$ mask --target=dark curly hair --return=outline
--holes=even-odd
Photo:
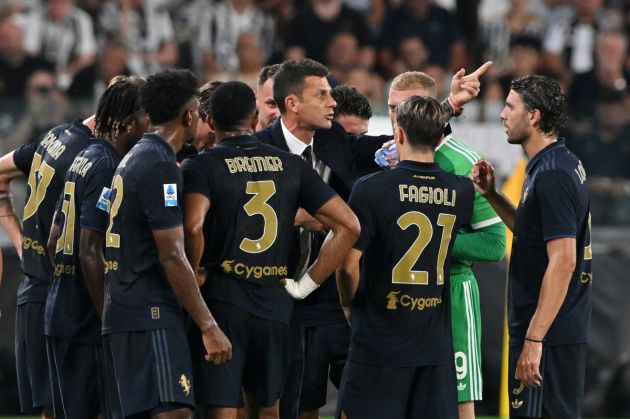
[[[341,114],[353,115],[365,120],[369,120],[372,116],[372,109],[368,99],[360,93],[359,93],[355,87],[348,85],[338,85],[331,90],[331,94],[337,104],[334,110],[334,116],[336,117]]]
[[[550,78],[545,76],[534,74],[536,75],[528,75],[512,81],[510,89],[519,94],[527,110],[531,112],[535,109],[540,110],[541,118],[539,124],[540,131],[548,135],[558,135],[567,122],[567,107],[565,95],[558,84]]]
[[[99,99],[95,115],[95,123],[94,132],[96,137],[108,140],[114,139],[125,129],[125,125],[129,122],[130,118],[135,118],[140,110],[140,91],[141,87],[145,82],[142,78],[135,76],[116,76],[111,82]]]
[[[167,69],[159,72],[148,77],[145,84],[141,87],[141,102],[142,106],[147,113],[152,124],[161,124],[175,119],[179,115],[183,108],[191,99],[197,95],[198,79],[188,70],[175,70]]]
[[[242,129],[242,125],[254,116],[256,112],[256,102],[255,95],[252,89],[244,83],[237,81],[230,81],[222,84],[217,87],[210,98],[211,117],[214,124],[217,128],[225,132]]]
[[[301,99],[303,94],[305,78],[310,76],[325,77],[329,74],[328,68],[322,64],[314,60],[306,58],[307,59],[285,61],[281,66],[274,78],[273,95],[275,101],[281,114],[286,113],[285,98],[293,93]]]

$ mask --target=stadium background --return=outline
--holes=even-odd
[[[522,157],[520,148],[507,145],[498,118],[510,79],[529,72],[542,72],[558,79],[569,96],[570,119],[565,133],[569,146],[581,157],[588,174],[592,200],[594,268],[594,305],[584,410],[585,416],[630,417],[630,298],[630,285],[625,277],[630,260],[630,103],[627,40],[630,17],[630,1],[617,0],[174,0],[0,0],[0,150],[3,154],[26,142],[33,141],[40,132],[69,119],[89,115],[110,76],[120,73],[146,74],[166,66],[185,66],[196,72],[201,80],[240,79],[255,87],[257,73],[262,65],[304,55],[326,62],[331,70],[331,83],[350,83],[370,99],[375,116],[370,123],[370,134],[390,131],[385,105],[388,82],[397,73],[410,70],[424,70],[437,79],[440,97],[446,96],[451,75],[461,66],[471,70],[487,58],[496,62],[484,79],[482,93],[453,124],[455,134],[492,161],[503,179],[512,174]],[[477,265],[483,315],[484,399],[477,411],[490,415],[498,414],[504,316],[506,263]],[[18,410],[13,351],[15,299],[20,273],[16,256],[5,237],[0,235],[5,267],[0,293],[0,415],[15,415]],[[20,215],[24,200],[24,181],[12,184],[13,198]]]

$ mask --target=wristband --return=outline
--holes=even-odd
[[[451,106],[453,110],[453,116],[458,117],[462,114],[464,109],[462,104],[457,103],[452,97],[453,96],[449,94],[448,98],[447,96],[447,101]]]
[[[525,340],[530,342],[539,343],[543,343],[544,341],[544,339],[539,340],[533,339],[526,337],[525,336]]]
[[[301,300],[305,298],[309,295],[320,286],[313,281],[307,271],[298,281],[296,281],[290,278],[286,278],[285,288],[288,293],[296,300]]]
[[[441,103],[441,105],[444,111],[449,115],[455,117],[457,117],[461,115],[463,111],[463,107],[459,107],[459,112],[456,112],[450,102],[449,98],[445,98]],[[449,119],[448,117],[447,120]]]

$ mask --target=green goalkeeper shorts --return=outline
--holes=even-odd
[[[483,385],[481,367],[481,320],[478,285],[473,275],[466,274],[451,277],[452,330],[456,373],[457,377],[458,403],[478,400],[482,400],[482,391]]]

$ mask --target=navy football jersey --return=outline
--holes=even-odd
[[[373,365],[407,367],[453,363],[450,296],[450,254],[458,229],[470,223],[473,205],[474,191],[472,183],[469,179],[444,172],[434,163],[401,161],[395,169],[370,175],[359,180],[353,188],[349,201],[361,224],[361,235],[354,247],[363,252],[359,285],[353,304],[352,331],[349,360]]]
[[[293,306],[293,301],[278,280],[288,277],[288,261],[296,212],[300,206],[312,214],[336,195],[301,158],[260,142],[254,137],[242,136],[224,139],[220,144],[184,161],[182,167],[185,194],[196,193],[206,196],[211,204],[204,225],[205,246],[201,264],[209,269],[213,274],[202,290],[206,299],[215,299],[234,304],[259,317],[288,323]]]
[[[152,231],[174,228],[182,225],[181,194],[181,176],[173,150],[166,141],[154,134],[146,134],[123,158],[115,172],[111,188],[108,227],[106,233],[106,261],[105,300],[103,318],[103,333],[153,329],[183,326],[182,308],[173,291],[160,261]]]
[[[34,154],[41,140],[45,137],[46,133],[44,133],[34,141],[23,145],[19,147],[14,150],[13,159],[15,166],[26,176],[28,176],[30,172],[33,160]]]
[[[92,133],[79,119],[71,123],[58,126],[52,129],[40,140],[32,155],[32,161],[28,178],[27,202],[24,209],[23,222],[23,239],[22,246],[23,250],[22,267],[25,276],[18,289],[18,304],[29,302],[45,302],[49,287],[52,269],[46,246],[50,231],[56,203],[63,190],[66,171],[72,163],[76,155],[88,146],[92,138]],[[17,161],[14,153],[14,162],[20,161],[19,166],[24,166],[24,156],[18,152]]]
[[[548,344],[571,344],[587,342],[591,313],[591,284],[592,276],[591,265],[590,204],[586,181],[586,174],[580,160],[566,148],[564,140],[560,139],[543,149],[530,160],[526,168],[526,177],[515,219],[515,233],[511,255],[508,294],[508,308],[511,342],[522,342],[538,303],[542,282],[548,263],[546,242],[555,238],[572,237],[576,239],[576,266],[563,304],[545,338]]]
[[[101,323],[89,294],[82,272],[79,257],[80,230],[84,228],[104,234],[107,228],[108,217],[107,208],[113,175],[120,160],[120,155],[111,143],[99,139],[76,156],[67,173],[63,194],[57,206],[58,222],[61,228],[61,235],[57,243],[52,280],[46,306],[45,319],[45,331],[47,335],[77,342],[96,343],[100,341]]]

